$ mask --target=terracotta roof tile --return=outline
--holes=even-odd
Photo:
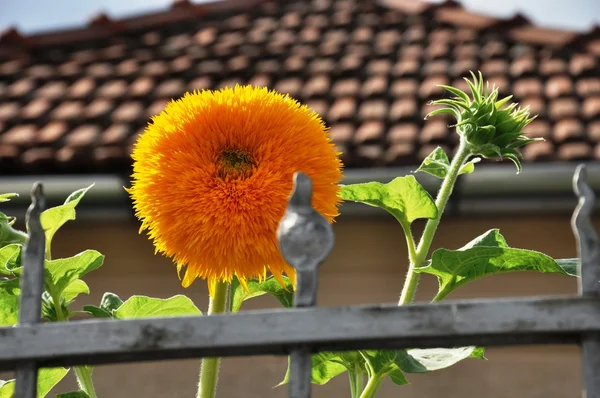
[[[567,97],[554,100],[549,103],[549,117],[554,120],[557,121],[564,118],[572,117],[576,117],[579,115],[579,111],[580,105],[576,98],[572,97]]]
[[[487,79],[499,86],[502,95],[510,94],[540,116],[524,131],[530,135],[548,140],[525,148],[525,161],[600,159],[600,41],[595,30],[581,35],[536,27],[520,14],[503,20],[473,13],[453,1],[435,4],[404,0],[380,0],[371,3],[354,0],[306,0],[267,2],[229,0],[200,6],[183,0],[169,10],[116,21],[102,15],[84,28],[23,37],[29,47],[18,48],[23,41],[12,42],[10,51],[0,42],[0,166],[19,172],[69,172],[70,168],[94,172],[122,172],[131,165],[128,156],[136,136],[165,105],[167,100],[189,91],[244,84],[263,86],[289,93],[322,115],[347,167],[414,165],[438,145],[451,152],[456,144],[457,134],[449,134],[450,117],[444,114],[423,122],[425,115],[436,107],[427,102],[450,95],[435,85],[450,83],[466,91],[468,87],[461,78],[481,69]]]
[[[47,113],[51,106],[50,102],[44,98],[39,98],[30,102],[21,110],[21,114],[23,118],[27,120],[36,119],[42,118]]]
[[[160,100],[156,100],[146,109],[145,116],[148,119],[160,113],[164,109],[167,104],[168,101],[165,99],[158,99]]]
[[[81,125],[73,130],[73,131],[66,136],[66,142],[69,146],[74,147],[86,147],[91,146],[95,143],[98,138],[100,134],[100,128],[94,125]]]
[[[53,117],[59,120],[74,120],[80,117],[82,113],[84,108],[84,104],[79,101],[70,101],[61,103],[52,113]]]
[[[385,128],[384,124],[380,121],[371,121],[361,124],[354,135],[354,140],[355,144],[359,145],[368,144],[375,144],[381,142],[384,136],[385,132]]]
[[[587,127],[588,137],[595,142],[600,142],[600,120],[589,123]]]
[[[582,108],[582,115],[587,119],[591,119],[600,118],[600,96],[592,96],[594,97],[589,97],[584,100]]]
[[[419,141],[422,143],[442,143],[447,142],[447,138],[449,130],[448,125],[442,120],[437,119],[427,120],[419,135]]]
[[[407,143],[414,142],[416,139],[418,134],[418,130],[417,126],[413,123],[399,123],[401,124],[396,124],[391,127],[387,135],[387,140],[391,143]]]
[[[356,100],[351,97],[346,97],[338,99],[334,102],[329,111],[328,115],[328,119],[331,121],[346,120],[351,118],[354,116],[356,109]]]
[[[0,136],[0,140],[3,144],[7,144],[21,146],[32,145],[30,144],[35,143],[36,133],[36,125],[22,125],[16,126],[5,132]]]
[[[412,98],[401,98],[393,102],[389,114],[390,120],[395,122],[406,119],[413,119],[415,114],[417,112],[418,108],[416,100]]]
[[[330,92],[330,80],[328,75],[316,75],[306,82],[304,86],[303,93],[304,98],[318,97],[323,96]]]
[[[556,151],[554,146],[551,142],[545,141],[535,142],[524,147],[522,151],[524,161],[534,162],[537,161],[550,161],[556,159]]]
[[[558,149],[557,155],[559,159],[567,161],[577,161],[588,160],[592,159],[593,151],[591,147],[587,144],[583,142],[574,142],[570,143],[566,143],[559,146]]]
[[[388,111],[388,105],[387,101],[383,100],[367,100],[360,106],[358,115],[361,120],[378,120],[385,119]]]
[[[571,80],[569,76],[565,75],[558,75],[552,77],[547,81],[546,86],[546,95],[551,98],[569,95],[573,93],[573,85]]]
[[[94,79],[87,78],[82,78],[77,81],[69,87],[67,95],[73,98],[81,98],[88,97],[96,87]]]
[[[584,97],[595,95],[600,95],[600,77],[591,77],[587,78],[582,78],[576,81],[576,91],[579,96]]]
[[[118,107],[112,114],[112,119],[117,122],[129,122],[138,121],[142,118],[144,113],[142,105],[138,102],[125,102]]]
[[[541,81],[538,77],[527,77],[515,81],[512,87],[512,90],[515,96],[519,98],[522,98],[534,96],[539,96],[543,94],[543,85]]]
[[[575,119],[564,119],[555,124],[553,135],[554,140],[559,143],[569,141],[576,141],[581,139],[585,136],[585,132],[583,124],[579,120]]]
[[[37,134],[37,138],[38,142],[43,143],[52,144],[50,143],[58,142],[67,131],[68,127],[67,123],[60,121],[52,121],[40,129]]]

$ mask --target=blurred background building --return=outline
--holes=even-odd
[[[154,256],[151,243],[140,235],[125,191],[131,171],[129,152],[137,136],[169,100],[191,90],[214,89],[239,83],[266,86],[292,95],[322,115],[330,128],[332,138],[343,154],[346,183],[374,180],[385,181],[411,172],[438,145],[451,152],[457,140],[444,115],[425,121],[423,116],[433,109],[428,102],[446,95],[436,84],[451,84],[466,89],[463,77],[474,69],[540,116],[526,130],[529,135],[547,139],[524,148],[524,172],[517,176],[513,165],[483,163],[474,174],[461,179],[433,246],[456,248],[489,229],[498,226],[511,245],[541,251],[557,258],[577,256],[569,221],[575,203],[570,180],[577,163],[589,163],[592,186],[600,189],[600,29],[591,23],[600,19],[598,2],[544,2],[548,15],[563,16],[563,29],[550,28],[536,17],[514,12],[497,16],[498,4],[476,11],[455,1],[436,3],[407,0],[225,0],[211,3],[176,2],[169,6],[151,2],[126,2],[141,13],[126,17],[98,14],[83,25],[64,20],[65,27],[58,26],[49,9],[29,7],[22,28],[6,28],[0,36],[0,192],[20,192],[21,198],[2,207],[3,212],[23,217],[32,181],[44,180],[51,205],[61,203],[73,190],[97,183],[82,202],[77,219],[58,233],[53,250],[56,256],[68,256],[92,247],[106,255],[105,266],[86,277],[93,293],[78,302],[96,304],[106,290],[125,298],[136,293],[165,298],[181,292],[192,297],[203,310],[207,304],[206,286],[200,281],[183,291],[170,260]],[[487,362],[471,360],[435,374],[411,375],[409,387],[383,386],[382,397],[429,397],[577,397],[580,389],[579,358],[575,347],[490,348]],[[402,231],[390,216],[367,206],[345,205],[335,227],[337,247],[321,271],[320,305],[338,305],[397,301],[407,264]],[[195,393],[199,360],[97,367],[95,377],[99,397],[190,397]],[[286,358],[227,358],[221,372],[220,397],[286,397],[286,387],[272,389],[285,374]],[[575,293],[576,280],[561,276],[520,273],[482,279],[457,291],[451,298],[516,296]],[[349,389],[344,375],[315,390],[314,397],[347,397]],[[18,2],[0,4],[0,23],[17,23]],[[436,293],[436,280],[424,275],[417,300],[428,301]],[[264,297],[248,302],[244,309],[278,306],[272,298]],[[583,11],[589,22],[569,23],[571,13]],[[433,194],[438,182],[417,176]],[[70,379],[59,384],[61,389],[75,382]],[[38,34],[35,25],[52,29]]]

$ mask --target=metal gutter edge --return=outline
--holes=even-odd
[[[477,165],[473,174],[463,176],[457,185],[450,205],[452,214],[471,215],[530,214],[571,213],[576,205],[576,199],[572,189],[572,178],[578,163],[556,163],[525,164],[522,173],[517,175],[515,167],[511,164],[491,164]],[[0,193],[14,192],[19,194],[18,198],[1,205],[4,210],[23,211],[29,205],[29,193],[35,181],[42,181],[49,206],[60,204],[69,194],[76,190],[95,183],[78,209],[78,215],[85,218],[116,219],[131,218],[133,214],[129,197],[123,188],[127,183],[122,177],[115,175],[42,175],[38,176],[0,177]],[[388,182],[397,177],[411,174],[415,167],[350,169],[345,170],[343,184],[353,184],[371,181]],[[345,203],[341,210],[342,214],[351,216],[386,214],[379,209],[361,204],[353,203]],[[588,183],[593,190],[600,191],[600,162],[585,162],[588,170]],[[414,176],[433,196],[437,191],[440,181],[422,172]]]

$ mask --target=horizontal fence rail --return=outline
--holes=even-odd
[[[44,201],[40,184],[35,187],[27,217],[31,237],[25,249],[20,318],[18,326],[0,328],[0,370],[17,370],[17,398],[36,397],[37,371],[39,367],[82,365],[192,358],[252,355],[291,355],[291,372],[289,394],[290,398],[307,398],[311,396],[310,373],[310,354],[321,351],[340,351],[358,349],[384,349],[535,344],[578,344],[582,348],[583,398],[600,398],[600,242],[590,220],[596,197],[585,181],[585,167],[579,166],[572,181],[579,201],[572,219],[579,255],[579,295],[517,299],[449,301],[433,304],[387,305],[317,308],[318,266],[333,247],[333,235],[328,224],[311,207],[312,186],[309,178],[301,173],[294,175],[294,190],[278,232],[280,248],[288,263],[297,269],[298,282],[293,310],[256,311],[225,315],[126,320],[90,320],[39,324],[40,287],[43,275],[43,232],[38,218]]]
[[[14,369],[16,363],[35,359],[44,366],[107,363],[190,358],[196,357],[287,354],[298,345],[310,345],[312,352],[328,350],[346,350],[362,348],[407,348],[558,343],[578,344],[581,333],[600,332],[600,301],[592,298],[568,297],[542,299],[446,302],[433,305],[413,305],[400,307],[389,305],[245,312],[232,315],[223,315],[130,320],[93,320],[68,323],[54,323],[0,329],[0,370]]]

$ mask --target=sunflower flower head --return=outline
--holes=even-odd
[[[472,154],[482,156],[486,158],[508,158],[516,165],[519,172],[521,171],[520,157],[521,155],[517,148],[532,142],[544,139],[527,137],[521,130],[536,117],[530,117],[529,108],[520,108],[516,102],[505,106],[513,96],[498,99],[499,93],[496,87],[489,88],[489,83],[484,87],[481,71],[477,76],[471,71],[472,81],[465,78],[471,92],[471,97],[460,89],[450,86],[440,85],[456,97],[449,99],[443,99],[431,102],[433,104],[446,106],[429,113],[427,117],[443,113],[453,114],[457,121],[457,131],[466,141]]]
[[[268,271],[281,282],[284,273],[293,278],[294,271],[281,256],[276,238],[278,223],[285,213],[288,198],[292,189],[294,172],[301,171],[307,174],[313,181],[313,207],[331,223],[337,215],[340,202],[338,195],[342,164],[321,118],[307,107],[289,97],[264,88],[239,85],[233,88],[188,93],[179,100],[171,101],[161,113],[154,117],[134,145],[132,185],[128,191],[132,197],[136,214],[142,221],[140,232],[146,230],[157,251],[174,259],[179,273],[185,268],[182,284],[186,288],[197,278],[207,279],[212,287],[216,281],[230,282],[235,274],[243,286],[249,278],[265,278]]]

